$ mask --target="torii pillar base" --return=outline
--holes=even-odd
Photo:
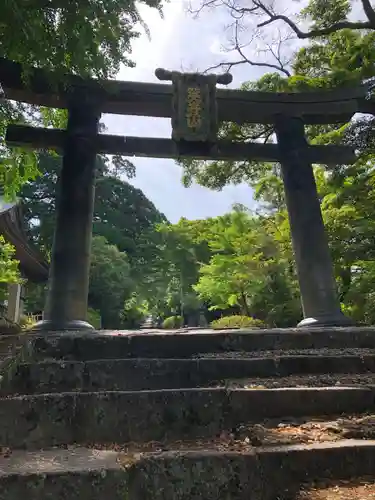
[[[355,323],[351,319],[347,317],[342,313],[336,315],[316,317],[309,317],[305,318],[298,323],[297,327],[306,327],[310,328],[315,327],[344,327],[355,326]]]
[[[38,322],[33,326],[32,331],[35,332],[44,332],[49,333],[47,332],[76,331],[93,331],[94,327],[89,323],[85,321],[78,320],[74,320],[66,322],[59,323],[52,320],[43,320]]]

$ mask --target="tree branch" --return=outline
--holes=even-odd
[[[188,12],[193,15],[194,18],[197,18],[204,9],[213,7],[217,7],[221,2],[217,0],[207,0],[203,2],[202,2],[201,6],[197,9],[193,9],[191,2],[190,3],[188,8],[187,9]]]
[[[212,66],[206,69],[205,73],[219,68],[225,68],[228,73],[234,66],[245,64],[257,67],[262,67],[272,69],[284,73],[287,77],[291,77],[291,73],[287,70],[282,62],[279,47],[277,54],[275,52],[272,47],[268,49],[276,60],[278,64],[272,63],[254,61],[246,56],[243,49],[246,45],[241,45],[239,39],[239,20],[236,18],[235,23],[234,50],[236,50],[242,59],[238,61],[227,62],[223,62]]]
[[[264,67],[274,69],[282,72],[288,76],[291,76],[290,72],[285,69],[281,69],[278,65],[270,63],[252,61],[245,56],[244,59],[239,61],[225,62],[214,65],[206,69],[205,72],[206,73],[215,69],[221,68],[225,68],[228,73],[232,67],[237,66],[243,64],[249,64],[253,66],[260,67]]]
[[[291,74],[287,68],[287,66],[291,64],[291,59],[284,62],[281,53],[281,49],[283,45],[287,40],[291,39],[290,35],[283,37],[279,30],[278,36],[277,49],[275,49],[272,43],[266,43],[265,48],[258,51],[266,54],[270,52],[278,64],[278,70],[283,73],[290,78]]]
[[[270,24],[278,20],[281,20],[288,24],[295,33],[299,39],[307,39],[319,37],[328,35],[343,29],[361,30],[362,29],[375,29],[375,25],[369,22],[354,22],[344,21],[336,23],[329,27],[320,29],[315,29],[308,32],[303,32],[298,28],[294,22],[290,20],[287,16],[281,15],[273,15],[272,18],[257,25],[259,28]]]
[[[256,25],[260,28],[268,25],[277,21],[282,21],[289,26],[299,39],[309,39],[328,35],[340,30],[345,29],[359,30],[362,29],[375,29],[375,13],[371,6],[369,0],[361,0],[368,18],[368,11],[370,16],[373,16],[374,21],[371,20],[362,22],[360,21],[355,22],[347,21],[340,21],[328,27],[319,29],[314,29],[307,32],[304,32],[300,30],[294,21],[293,21],[287,16],[280,14],[276,14],[262,2],[257,0],[253,0],[253,3],[270,18]]]
[[[372,25],[375,25],[375,11],[371,4],[370,0],[361,0],[364,11],[369,21]]]

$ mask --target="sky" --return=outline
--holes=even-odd
[[[135,68],[122,68],[117,79],[150,82],[159,82],[154,75],[155,68],[160,67],[182,71],[203,71],[227,57],[221,53],[221,45],[225,40],[224,26],[228,20],[225,13],[219,10],[204,12],[196,20],[186,13],[186,4],[181,0],[169,0],[164,9],[164,19],[161,19],[158,12],[147,7],[140,9],[143,18],[151,31],[151,42],[144,33],[133,44],[132,58],[137,63]],[[171,222],[176,222],[182,217],[197,219],[221,215],[229,211],[234,203],[240,203],[251,208],[255,207],[251,188],[247,185],[227,186],[220,192],[213,191],[195,184],[188,188],[183,187],[181,181],[182,169],[172,160],[145,158],[136,158],[132,160],[136,166],[136,177],[128,181],[142,191]],[[153,118],[113,115],[105,115],[103,118],[108,134],[156,137],[171,137],[170,120]],[[232,87],[237,87],[244,81],[257,78],[263,73],[259,69],[244,65],[231,72],[234,77]]]

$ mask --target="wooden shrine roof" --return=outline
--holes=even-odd
[[[4,236],[5,240],[15,247],[15,259],[20,262],[20,269],[23,275],[29,280],[36,283],[40,282],[44,282],[48,280],[49,266],[42,254],[27,241],[27,237],[23,229],[22,216],[22,210],[19,204],[0,206],[0,234]]]

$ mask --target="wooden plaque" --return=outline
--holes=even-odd
[[[216,96],[216,77],[212,75],[191,74],[187,73],[172,72],[172,83],[173,87],[172,106],[172,139],[176,141],[203,142],[215,143],[217,139],[218,128],[218,124]]]

